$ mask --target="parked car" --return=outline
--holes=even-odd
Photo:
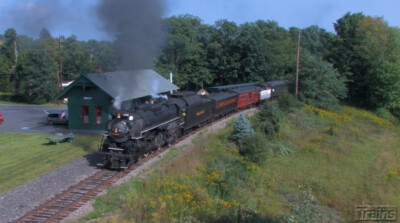
[[[4,120],[3,116],[2,115],[0,111],[0,122],[1,124]]]
[[[68,123],[68,112],[66,111],[45,111],[45,112],[47,115],[47,122],[49,125],[58,124],[67,125]]]

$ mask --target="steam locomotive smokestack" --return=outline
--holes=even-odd
[[[161,20],[164,10],[164,5],[162,0],[102,0],[97,9],[97,13],[99,18],[103,24],[103,29],[109,36],[115,40],[115,49],[118,55],[122,55],[119,59],[120,64],[123,69],[128,69],[149,68],[153,58],[159,49],[160,49],[163,38],[161,26]]]

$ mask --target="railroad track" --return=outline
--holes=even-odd
[[[104,169],[91,177],[88,178],[76,185],[68,189],[64,192],[30,212],[15,221],[15,223],[28,223],[60,222],[72,212],[76,210],[99,193],[104,188],[127,174],[133,170],[139,167],[154,157],[168,149],[168,145],[156,150],[156,151],[141,159],[136,163],[127,169],[122,171],[115,171]],[[175,144],[199,132],[215,123],[214,121],[210,123],[207,123],[200,127],[191,131],[179,138]],[[233,113],[219,119],[217,120],[225,119],[238,113]]]
[[[68,190],[32,211],[16,221],[17,223],[28,222],[59,222],[64,218],[71,212],[75,210],[90,199],[101,191],[101,189],[108,185],[117,177],[124,172],[119,172],[107,170],[102,170],[93,176],[68,189]]]
[[[102,191],[102,189],[121,178],[133,170],[139,167],[154,157],[168,149],[168,147],[163,147],[143,158],[126,170],[120,171],[116,171],[104,169],[91,177],[68,189],[64,192],[30,212],[15,221],[15,223],[37,223],[60,222],[72,212],[76,210],[95,196]]]

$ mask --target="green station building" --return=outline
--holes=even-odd
[[[111,111],[113,107],[125,109],[133,109],[136,104],[143,103],[145,99],[155,95],[170,92],[179,88],[153,70],[149,69],[140,69],[142,70],[121,71],[115,72],[101,73],[81,74],[74,82],[64,89],[51,100],[59,100],[64,98],[68,98],[68,120],[69,128],[73,130],[106,130],[107,121],[111,118]]]

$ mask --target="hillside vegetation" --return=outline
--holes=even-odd
[[[183,151],[183,148],[172,148],[167,157],[157,166],[143,175],[117,188],[110,188],[108,194],[96,200],[94,211],[82,220],[97,218],[99,222],[236,222],[238,218],[252,222],[346,222],[354,220],[355,213],[354,206],[362,204],[400,205],[400,196],[398,188],[400,165],[400,154],[398,150],[400,144],[398,127],[391,122],[364,110],[343,106],[334,111],[330,111],[306,105],[297,105],[293,107],[291,103],[267,103],[257,115],[250,117],[252,131],[238,140],[234,137],[238,130],[239,120],[215,134],[198,136],[193,147]],[[246,120],[245,116],[238,119]]]

